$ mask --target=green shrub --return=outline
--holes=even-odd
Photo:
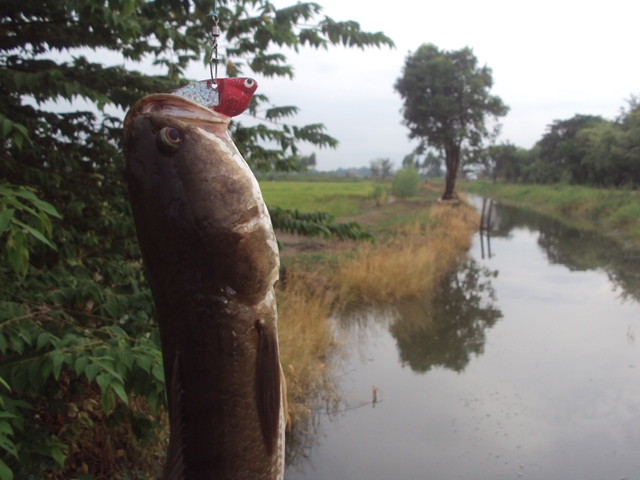
[[[392,185],[392,193],[399,198],[405,198],[417,195],[420,179],[418,171],[412,166],[406,167],[398,171],[394,177]]]

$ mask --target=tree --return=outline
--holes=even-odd
[[[493,145],[487,148],[483,163],[484,163],[486,173],[493,179],[494,183],[500,176],[509,182],[513,182],[517,181],[520,175],[520,171],[524,164],[527,151],[509,142]]]
[[[305,170],[314,169],[315,169],[316,165],[316,155],[315,153],[311,153],[311,154],[307,156],[303,156],[299,158],[299,161]]]
[[[412,164],[401,169],[395,174],[392,185],[392,193],[399,198],[405,198],[414,196],[418,193],[420,178],[418,171]]]
[[[182,76],[189,62],[209,58],[211,19],[208,15],[216,6],[225,40],[228,74],[293,77],[293,70],[279,48],[344,46],[361,48],[393,44],[384,34],[363,32],[354,21],[339,22],[323,15],[317,3],[299,3],[279,9],[269,1],[213,0],[6,1],[0,11],[0,228],[4,246],[0,260],[0,375],[11,391],[11,399],[0,380],[0,478],[9,478],[11,468],[15,478],[58,477],[58,471],[87,463],[91,474],[120,467],[138,468],[144,460],[131,445],[131,431],[143,436],[149,433],[149,417],[129,408],[129,397],[138,395],[154,410],[164,401],[164,383],[152,301],[145,279],[124,184],[121,179],[122,153],[122,119],[104,113],[106,105],[126,110],[144,94],[169,91],[189,82]],[[281,122],[298,111],[294,106],[275,107],[265,95],[257,95],[248,110],[252,115],[264,110],[263,121],[249,128],[236,121],[232,127],[235,142],[254,170],[299,169],[298,143],[304,141],[323,147],[337,144],[320,123],[301,127]],[[128,432],[110,447],[124,451],[124,458],[99,447],[93,427],[111,424],[127,423]],[[150,75],[100,63],[105,50],[129,61],[149,60],[165,71],[160,75]],[[47,109],[51,102],[84,100],[83,112],[72,106],[69,112]],[[97,464],[120,457],[121,464]],[[89,410],[96,399],[102,411]],[[149,465],[158,463],[148,454]],[[5,426],[7,417],[15,426]]]
[[[490,131],[486,125],[490,116],[496,119],[505,115],[509,111],[500,98],[489,94],[493,82],[491,69],[487,66],[479,67],[478,62],[471,49],[467,47],[456,51],[442,51],[432,44],[423,44],[416,52],[407,56],[401,77],[397,79],[394,87],[404,101],[403,109],[404,123],[410,130],[409,137],[419,139],[422,146],[428,145],[444,153],[446,168],[446,184],[443,199],[453,199],[456,179],[463,149],[474,150],[481,148],[483,140],[497,134],[497,127]]]
[[[375,179],[379,179],[384,180],[388,179],[392,173],[393,165],[390,159],[386,158],[378,158],[380,159],[371,160],[370,163],[371,177]]]
[[[553,183],[563,181],[579,184],[583,184],[587,182],[588,173],[583,164],[583,159],[586,154],[586,150],[581,143],[577,141],[578,134],[581,130],[593,127],[605,121],[601,116],[583,115],[578,114],[567,120],[556,120],[548,127],[548,131],[536,144],[539,148],[539,159],[542,165],[541,175],[537,183]]]

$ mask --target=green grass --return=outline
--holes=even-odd
[[[283,182],[263,181],[259,182],[266,204],[288,209],[297,209],[302,212],[321,211],[326,212],[336,217],[350,216],[359,213],[362,205],[368,202],[372,202],[371,196],[374,190],[374,182],[369,181],[351,182],[293,182],[289,181]]]
[[[640,243],[640,192],[628,190],[600,189],[580,186],[562,185],[525,185],[495,184],[479,181],[460,184],[461,189],[511,203],[526,206],[548,214],[575,221],[584,222],[610,233],[615,233],[635,243]]]

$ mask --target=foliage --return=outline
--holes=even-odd
[[[385,180],[391,177],[393,169],[393,164],[389,158],[380,158],[370,161],[371,178],[376,179]]]
[[[556,120],[549,126],[548,131],[537,144],[539,148],[538,159],[541,165],[541,170],[545,174],[540,176],[541,183],[553,183],[565,180],[573,181],[573,183],[584,183],[583,172],[581,168],[581,161],[585,153],[576,138],[580,130],[591,127],[603,122],[601,117],[586,115],[576,115],[570,119],[562,121]]]
[[[416,168],[412,166],[404,167],[395,174],[392,185],[392,193],[399,198],[405,198],[417,195],[420,180],[420,176]]]
[[[570,221],[580,226],[600,229],[636,243],[640,242],[640,195],[637,191],[622,189],[607,189],[568,185],[539,185],[491,184],[481,181],[467,183],[464,189],[503,201],[520,205],[524,204],[546,214],[561,218],[565,222]]]
[[[367,232],[363,231],[362,226],[355,222],[334,223],[334,217],[327,213],[323,212],[314,212],[302,213],[295,209],[283,209],[279,207],[270,207],[269,210],[274,229],[287,233],[293,233],[305,236],[321,236],[327,239],[334,237],[343,240],[367,240],[372,241],[373,237]]]
[[[480,148],[484,139],[494,137],[498,131],[497,125],[491,132],[486,125],[490,117],[497,119],[509,111],[500,98],[489,94],[493,82],[491,69],[487,66],[479,67],[478,62],[471,49],[467,47],[456,51],[442,51],[432,44],[423,44],[416,52],[407,56],[401,77],[397,79],[394,86],[404,101],[403,107],[404,123],[410,130],[409,137],[420,139],[421,143],[417,150],[425,150],[427,145],[444,153],[447,172],[447,179],[443,199],[452,198],[459,166],[464,151],[472,154]]]
[[[627,106],[616,120],[608,120],[598,116],[586,115],[577,115],[565,120],[556,120],[548,126],[548,130],[532,149],[528,150],[518,148],[508,143],[489,147],[484,154],[485,172],[495,179],[502,178],[510,182],[545,184],[563,183],[604,187],[623,187],[635,189],[640,185],[640,103],[636,97],[631,97]]]
[[[495,182],[498,177],[503,178],[508,181],[514,181],[522,174],[521,170],[526,161],[527,151],[508,142],[497,145],[492,145],[487,148],[482,160],[485,171]]]
[[[131,0],[100,2],[84,0],[7,1],[0,12],[0,223],[4,246],[0,260],[0,374],[12,392],[1,396],[0,425],[0,445],[7,453],[0,457],[0,477],[41,478],[72,474],[70,460],[91,438],[77,439],[81,417],[71,412],[69,399],[77,395],[100,403],[108,423],[130,422],[134,412],[129,409],[132,399],[144,396],[152,414],[164,401],[164,380],[151,296],[145,280],[125,188],[119,173],[123,164],[121,119],[104,112],[128,108],[145,94],[169,91],[188,82],[182,76],[190,61],[209,58],[211,17],[206,16],[217,6],[226,45],[227,74],[292,77],[294,72],[279,48],[346,46],[361,48],[393,44],[384,34],[363,32],[355,21],[340,22],[322,15],[318,3],[300,3],[280,9],[266,0],[252,2],[203,0],[165,1]],[[323,147],[336,145],[321,124],[298,126],[282,122],[297,112],[296,106],[273,107],[265,95],[256,95],[249,113],[265,112],[262,120],[250,128],[234,122],[232,129],[235,141],[254,170],[294,170],[300,168],[298,145],[302,140]],[[130,63],[147,59],[165,73],[150,75],[99,62],[113,54]],[[51,111],[56,101],[77,102],[88,107],[63,113],[60,105]],[[88,473],[98,475],[90,464]]]

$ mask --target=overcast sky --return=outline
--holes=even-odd
[[[359,0],[317,0],[323,7],[325,14],[336,20],[356,20],[364,31],[382,31],[395,41],[396,48],[358,50],[333,47],[328,51],[301,49],[299,54],[287,53],[296,73],[294,80],[257,78],[260,92],[268,95],[275,105],[297,105],[302,111],[293,121],[298,124],[324,123],[328,133],[341,141],[337,150],[305,147],[305,153],[316,151],[319,170],[364,166],[375,158],[390,158],[397,167],[415,145],[409,142],[406,127],[402,126],[401,99],[393,88],[394,81],[400,76],[405,57],[424,43],[432,43],[441,49],[452,50],[470,46],[481,64],[487,64],[493,71],[494,86],[491,93],[500,96],[511,109],[504,119],[500,141],[508,141],[529,149],[541,136],[553,119],[566,119],[577,113],[599,115],[614,119],[630,94],[640,95],[640,3],[632,0],[611,0],[604,2],[565,0],[539,0],[535,2],[460,0],[434,2],[409,0],[378,2]],[[206,78],[208,72],[199,63],[190,69],[189,77]],[[277,7],[290,5],[293,0],[275,0]]]

